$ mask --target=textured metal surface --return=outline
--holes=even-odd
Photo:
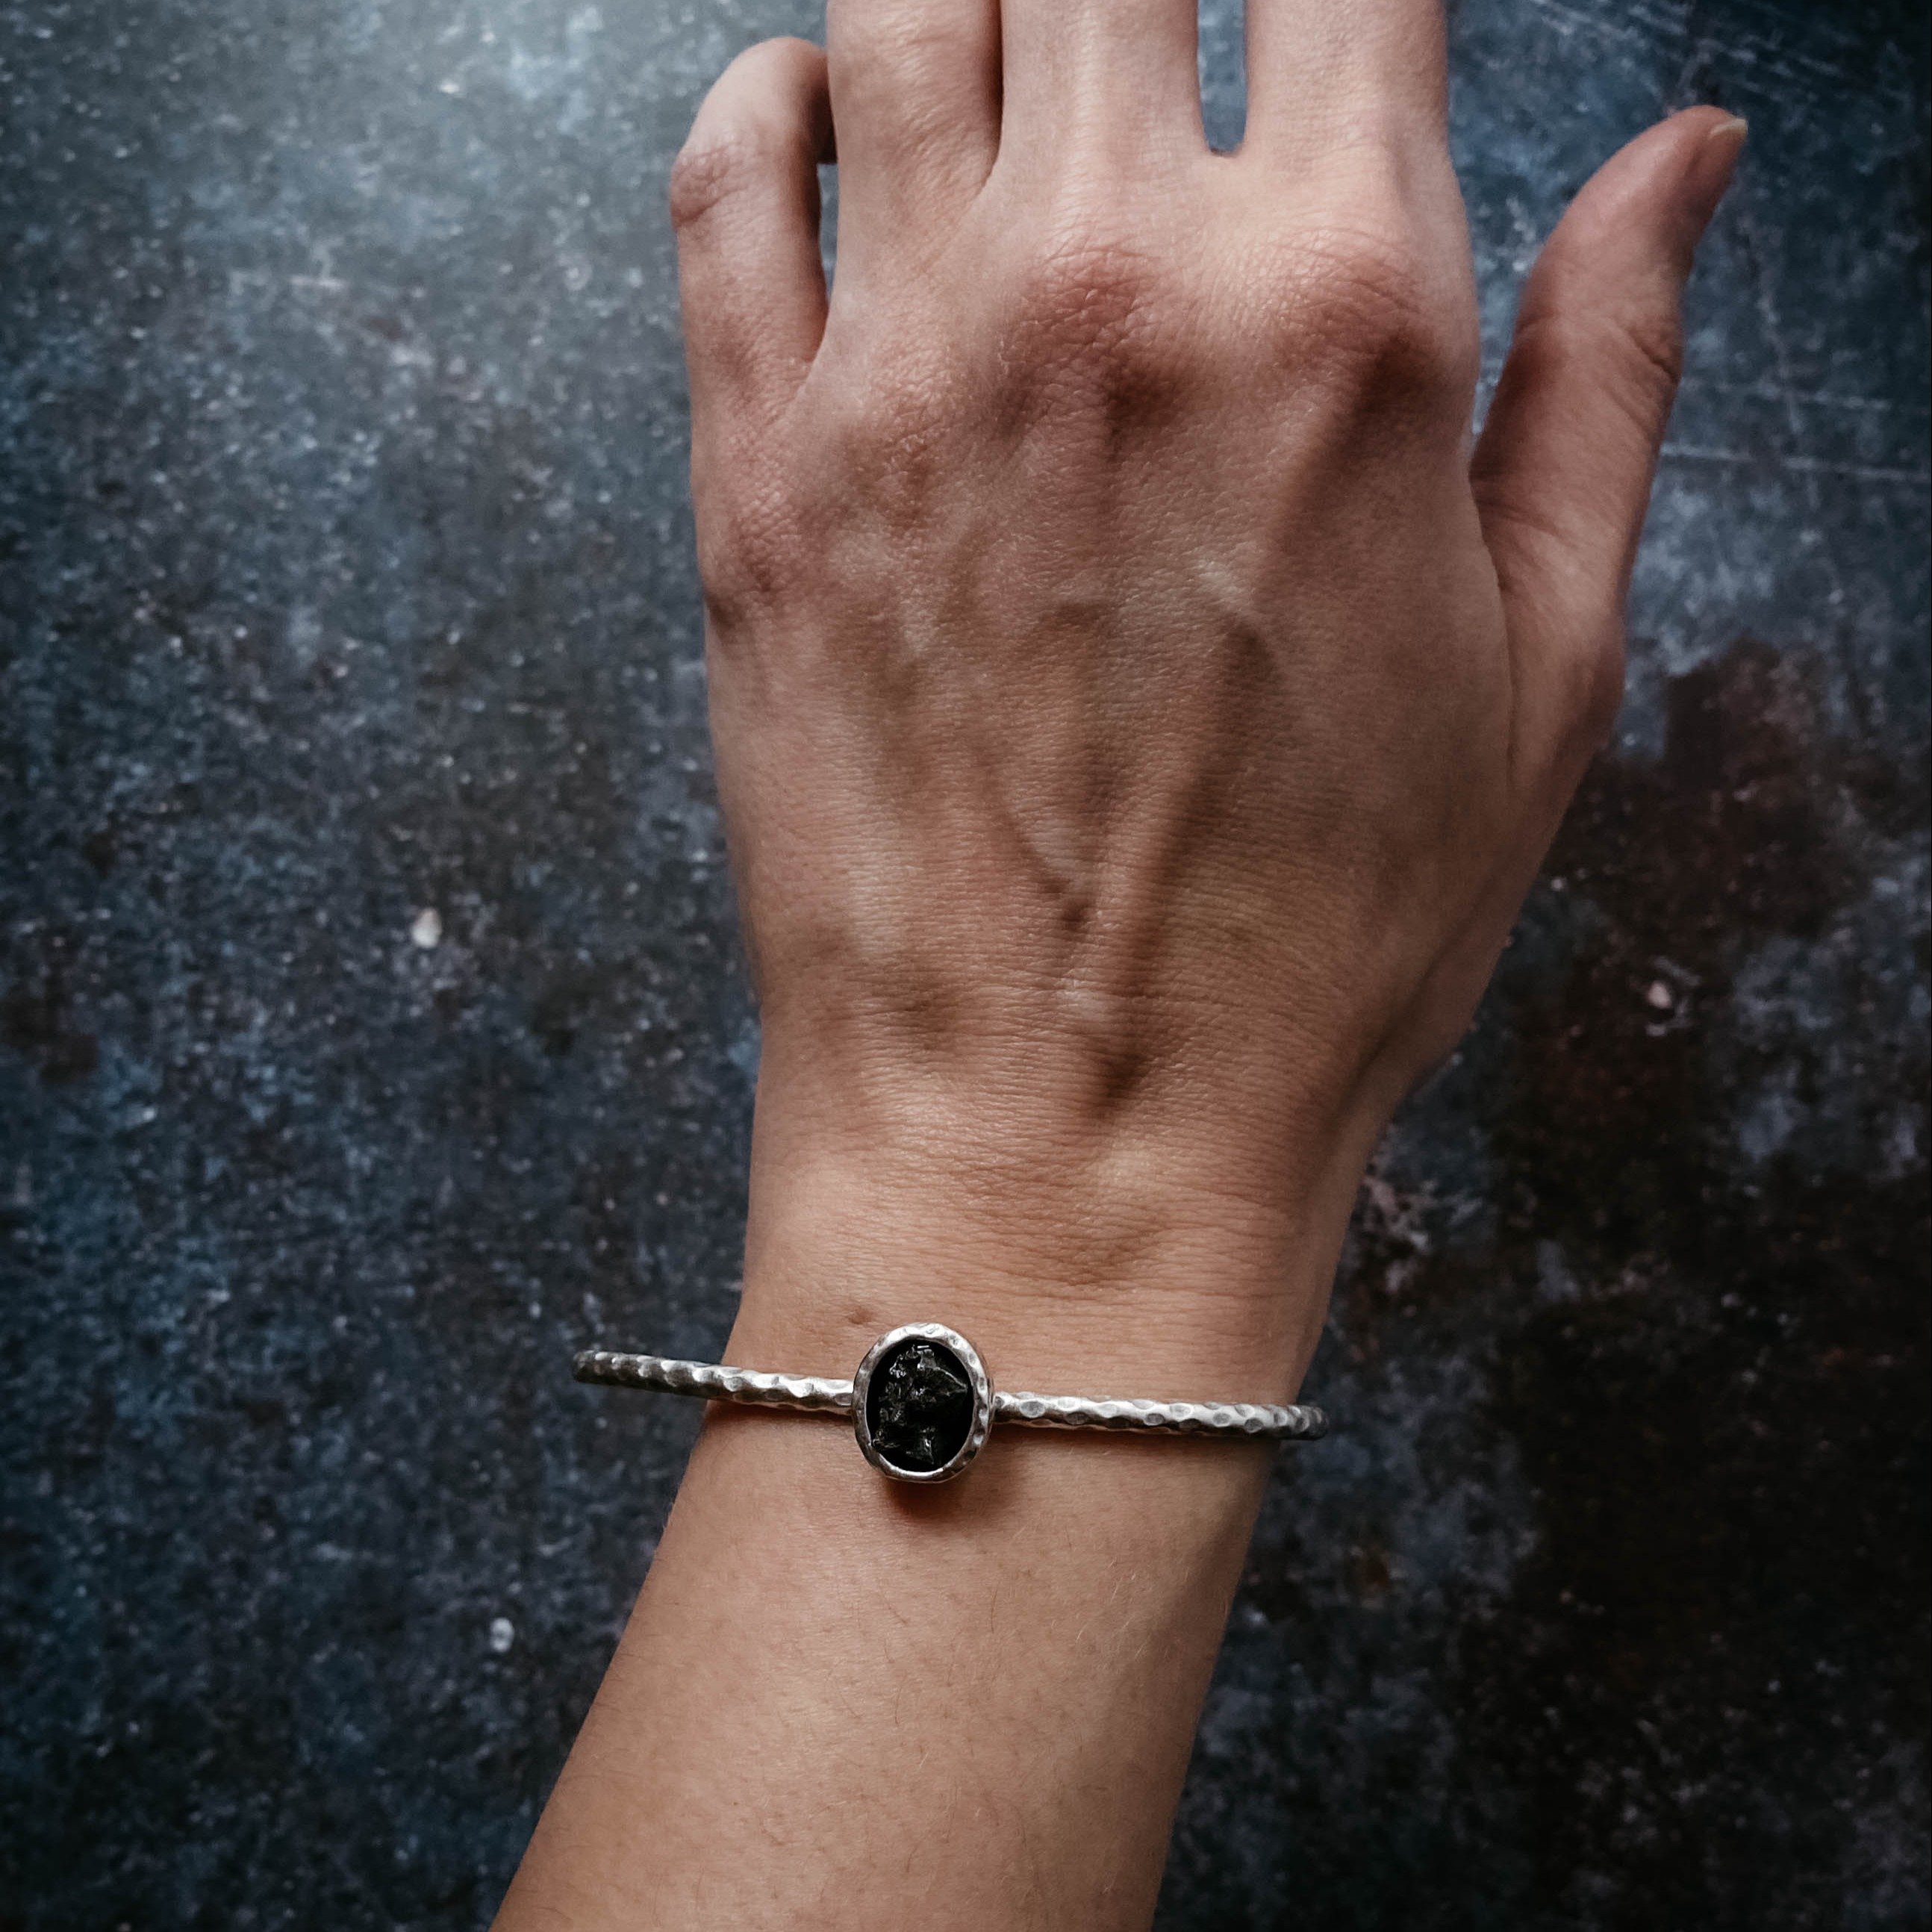
[[[1327,1434],[1329,1420],[1322,1410],[1310,1405],[1279,1406],[1213,1402],[1162,1401],[1148,1399],[1095,1399],[1001,1392],[995,1396],[996,1420],[998,1423],[1051,1429],[1094,1429],[1195,1436],[1227,1436],[1283,1440],[1313,1440]]]
[[[696,1409],[574,1387],[560,1365],[607,1334],[715,1360],[734,1322],[757,1029],[737,958],[706,750],[666,172],[702,90],[740,46],[824,22],[806,0],[17,0],[0,12],[0,1922],[11,1932],[482,1932],[594,1690],[674,1496]],[[1279,1456],[1189,1774],[1160,1920],[1163,1932],[1906,1932],[1928,1924],[1926,740],[1928,526],[1924,0],[1458,0],[1453,115],[1492,374],[1528,260],[1590,168],[1667,106],[1710,99],[1749,117],[1751,143],[1691,289],[1687,374],[1633,591],[1630,696],[1464,1052],[1398,1121],[1364,1195],[1311,1388],[1346,1422],[1316,1455]],[[1239,131],[1240,8],[1203,11],[1210,124]]]
[[[974,1377],[976,1413],[986,1418],[946,1474],[953,1474],[978,1450],[992,1424],[1064,1430],[1092,1429],[1166,1434],[1311,1441],[1327,1433],[1329,1420],[1319,1407],[1059,1396],[986,1390],[986,1373],[976,1352],[954,1331],[937,1324],[916,1324],[890,1330],[868,1350],[868,1364],[898,1341],[916,1336],[941,1341],[958,1353]],[[594,1348],[577,1354],[572,1370],[578,1381],[745,1403],[850,1416],[862,1395],[862,1384],[850,1381],[792,1376]],[[938,1472],[911,1479],[891,1472],[902,1480],[944,1480]]]
[[[572,1375],[580,1382],[688,1395],[707,1400],[850,1416],[854,1403],[853,1382],[748,1370],[727,1366],[664,1358],[647,1354],[596,1349],[580,1352],[573,1360]]]

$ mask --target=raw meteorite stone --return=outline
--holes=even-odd
[[[943,1468],[956,1456],[970,1436],[975,1416],[972,1384],[964,1365],[949,1348],[931,1340],[915,1338],[902,1343],[884,1356],[874,1368],[867,1396],[867,1421],[875,1450],[895,1468],[922,1474]]]

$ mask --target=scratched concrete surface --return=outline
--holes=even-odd
[[[500,1894],[645,1567],[690,1433],[687,1411],[574,1388],[568,1352],[611,1333],[702,1354],[730,1319],[756,1032],[736,961],[705,742],[664,175],[700,90],[740,45],[816,22],[804,0],[22,1],[0,12],[0,1928],[480,1927]],[[1633,694],[1466,1051],[1399,1124],[1366,1193],[1313,1386],[1343,1425],[1320,1452],[1282,1457],[1195,1756],[1160,1922],[1192,1928],[1902,1928],[1926,1925],[1927,230],[1923,9],[1843,0],[1463,0],[1454,123],[1492,335],[1538,238],[1594,160],[1670,105],[1711,99],[1751,118],[1752,151],[1695,285],[1688,380],[1634,593]],[[1203,38],[1211,124],[1238,125],[1235,10],[1215,0]]]

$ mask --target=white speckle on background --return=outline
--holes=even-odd
[[[514,1624],[508,1618],[500,1616],[493,1619],[490,1625],[488,1636],[490,1648],[494,1653],[501,1655],[508,1652],[514,1642],[515,1631]]]
[[[442,936],[442,925],[439,911],[435,908],[426,908],[418,912],[410,928],[410,938],[416,947],[425,950],[434,950],[440,943]]]

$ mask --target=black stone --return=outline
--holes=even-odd
[[[915,1338],[896,1346],[874,1366],[867,1393],[867,1421],[875,1450],[892,1467],[914,1473],[931,1472],[950,1463],[964,1445],[974,1426],[975,1408],[971,1379],[961,1358],[943,1344]]]

